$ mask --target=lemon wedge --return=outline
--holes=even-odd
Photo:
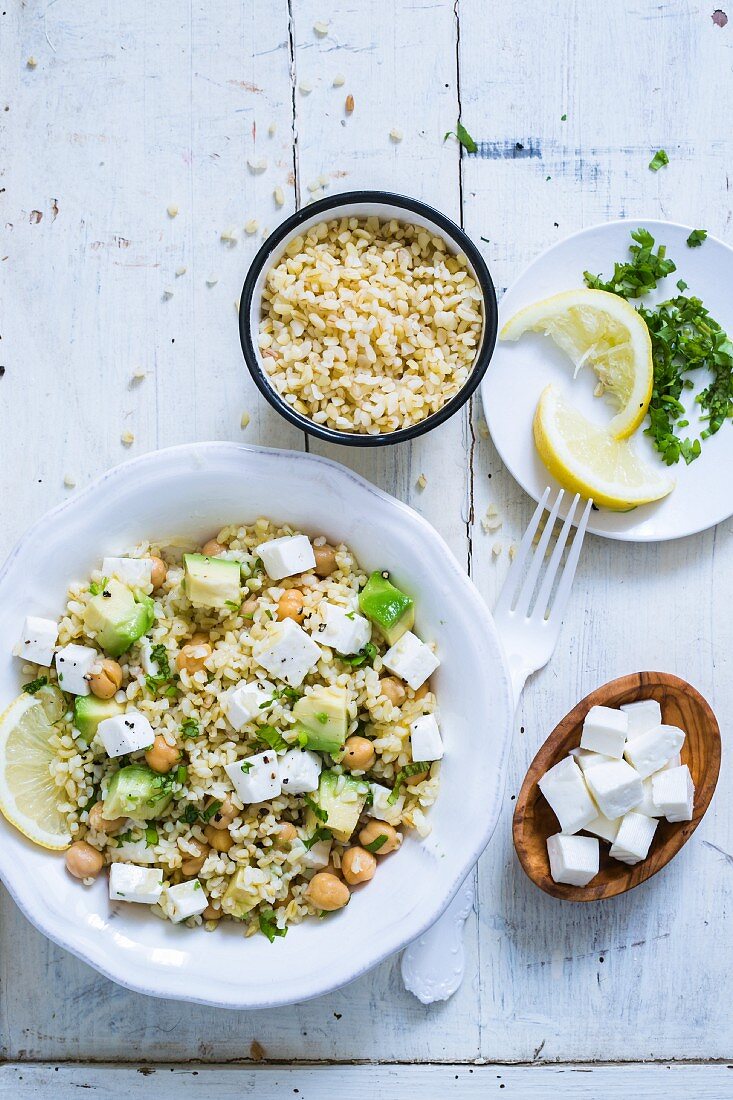
[[[55,731],[54,722],[60,718],[65,708],[63,696],[57,688],[46,686],[35,694],[21,694],[0,717],[0,812],[29,839],[46,849],[63,850],[71,844],[66,817],[58,809],[61,793],[50,772],[50,765],[57,755],[49,743]]]
[[[595,503],[613,510],[623,511],[663,498],[674,488],[674,481],[660,473],[639,458],[628,441],[614,439],[610,432],[589,422],[576,408],[564,401],[552,386],[548,386],[541,395],[534,417],[534,438],[540,456],[551,474],[567,489],[593,499]]]
[[[619,296],[603,291],[579,288],[544,299],[518,312],[502,329],[500,339],[515,341],[526,331],[540,332],[549,336],[570,357],[577,371],[586,364],[592,368],[607,393],[611,395],[618,407],[618,411],[609,424],[609,431],[615,439],[627,439],[645,418],[652,392],[653,372],[651,339],[646,324],[633,307]]]

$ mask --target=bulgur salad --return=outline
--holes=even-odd
[[[272,941],[307,916],[343,908],[355,887],[372,879],[381,860],[399,848],[405,830],[429,833],[425,811],[436,799],[443,745],[429,678],[440,663],[432,648],[414,633],[415,601],[383,572],[364,573],[349,549],[260,519],[252,525],[226,527],[202,547],[143,544],[121,557],[107,557],[86,582],[71,585],[61,621],[28,616],[14,651],[29,682],[0,720],[0,808],[8,819],[39,845],[64,851],[69,873],[88,885],[107,866],[112,901],[148,905],[161,918],[215,929],[222,918],[243,921],[246,936],[260,931]]]

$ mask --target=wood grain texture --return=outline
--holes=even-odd
[[[137,436],[131,453],[188,440],[216,438],[302,448],[305,442],[255,395],[242,363],[233,304],[264,227],[291,210],[323,172],[330,188],[391,187],[430,200],[464,225],[485,254],[498,288],[505,287],[540,250],[575,229],[612,217],[656,216],[697,224],[729,241],[733,26],[715,27],[710,6],[685,0],[580,4],[562,0],[487,5],[481,0],[256,1],[183,4],[130,0],[119,8],[30,1],[3,6],[0,40],[3,241],[0,286],[0,440],[1,556],[30,522],[65,496],[64,474],[82,484],[128,455],[119,438],[128,426]],[[150,1000],[120,989],[40,937],[0,889],[0,1058],[125,1060],[125,1093],[150,1088],[134,1061],[247,1060],[255,1039],[272,1060],[499,1061],[733,1057],[733,1021],[725,994],[733,979],[733,925],[727,918],[733,892],[733,780],[724,768],[710,812],[677,859],[648,885],[603,907],[561,906],[532,886],[514,857],[511,841],[512,800],[545,733],[594,685],[637,668],[664,668],[696,684],[720,715],[724,738],[733,699],[733,622],[729,610],[733,523],[666,546],[625,546],[587,538],[559,648],[549,667],[530,681],[520,710],[502,820],[479,868],[479,911],[467,922],[467,980],[451,1002],[426,1009],[402,990],[395,960],[330,998],[269,1013],[236,1013]],[[532,509],[482,432],[480,401],[417,444],[365,456],[341,449],[328,452],[415,506],[438,527],[491,605]],[[353,1095],[402,1094],[402,1080],[422,1095],[476,1087],[470,1070],[360,1069]],[[632,1083],[656,1076],[648,1095],[669,1094],[672,1072],[684,1095],[716,1096],[727,1095],[724,1067],[642,1067]],[[603,1069],[535,1080],[567,1091],[593,1080],[596,1096],[614,1096]],[[443,136],[460,114],[481,150],[469,158]],[[52,1068],[1,1069],[16,1089],[23,1071],[61,1097]],[[317,1070],[315,1095],[345,1094],[342,1070]],[[504,526],[487,535],[479,523],[490,503],[497,506]],[[660,146],[668,150],[671,165],[654,175],[645,165]],[[269,161],[257,176],[245,164],[249,155]],[[219,240],[229,225],[239,232],[234,247]],[[129,386],[138,363],[149,372],[145,382]],[[356,98],[352,117],[341,113],[348,92]],[[108,1068],[88,1076],[101,1092]],[[630,1092],[629,1077],[615,1076],[612,1087]],[[242,231],[250,217],[260,224],[252,237]],[[285,189],[282,211],[274,203],[275,186]],[[312,28],[322,19],[330,25],[323,39]]]
[[[513,842],[521,864],[529,878],[547,894],[564,901],[587,902],[602,901],[622,894],[646,881],[665,867],[689,839],[706,813],[716,786],[720,769],[721,743],[718,723],[708,703],[692,686],[678,677],[663,673],[643,672],[622,677],[598,688],[577,704],[558,724],[541,747],[529,768],[516,801],[513,819]],[[593,706],[615,707],[650,698],[659,702],[664,723],[683,729],[687,735],[681,753],[683,763],[689,767],[696,788],[692,821],[672,823],[660,818],[647,858],[631,867],[609,857],[609,845],[600,841],[600,871],[586,887],[575,887],[556,882],[551,878],[546,839],[558,832],[558,822],[537,784],[546,772],[580,745],[584,719]]]
[[[545,1100],[560,1093],[569,1100],[674,1100],[723,1100],[731,1095],[731,1068],[725,1065],[509,1066],[504,1064],[404,1066],[284,1066],[189,1068],[162,1065],[155,1067],[24,1065],[0,1066],[0,1100],[24,1100],[49,1095],[55,1100],[78,1100],[79,1095],[97,1094],[134,1100],[148,1100],[152,1094],[159,1100],[190,1100],[213,1097],[217,1100],[239,1100],[243,1097],[272,1100],[295,1096],[302,1100],[379,1100],[383,1097],[415,1100],[440,1096],[472,1100],[507,1097],[513,1100]]]

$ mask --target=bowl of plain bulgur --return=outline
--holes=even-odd
[[[411,198],[379,191],[362,191],[330,196],[310,204],[284,221],[262,245],[245,279],[239,310],[240,337],[246,364],[260,392],[279,413],[302,430],[331,442],[355,446],[378,446],[412,439],[442,423],[462,407],[481,381],[494,351],[497,327],[497,306],[493,282],[481,254],[462,229],[435,208]]]

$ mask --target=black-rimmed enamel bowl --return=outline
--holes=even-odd
[[[245,361],[255,383],[266,400],[289,422],[310,434],[332,443],[360,447],[374,447],[411,440],[443,423],[462,407],[479,385],[493,354],[497,333],[497,304],[495,290],[488,268],[479,251],[462,229],[438,210],[423,202],[404,196],[382,191],[354,191],[326,196],[291,215],[267,238],[255,257],[245,279],[240,303],[239,318],[240,338]],[[468,269],[480,287],[482,296],[483,326],[481,338],[470,374],[458,393],[437,411],[418,423],[389,433],[371,434],[343,431],[319,424],[295,410],[277,391],[268,378],[257,342],[257,336],[261,315],[262,292],[267,272],[281,257],[291,240],[319,222],[347,216],[364,218],[374,216],[384,220],[393,219],[421,226],[442,237],[451,252],[466,256]]]

